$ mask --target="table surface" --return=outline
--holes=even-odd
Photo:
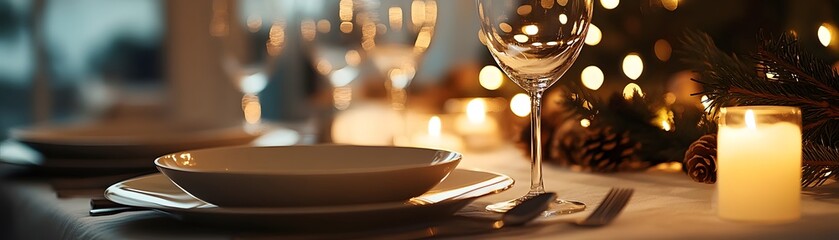
[[[577,200],[588,204],[588,210],[555,218],[541,219],[534,224],[480,236],[481,238],[576,239],[722,239],[760,238],[765,239],[839,239],[839,183],[805,190],[802,195],[802,217],[798,221],[780,224],[760,224],[725,221],[716,217],[713,198],[715,186],[693,182],[682,173],[658,170],[636,173],[598,174],[575,172],[547,164],[544,169],[546,190],[558,192],[561,198]],[[88,217],[89,198],[57,198],[48,183],[42,180],[11,178],[0,179],[0,238],[23,239],[213,239],[246,238],[250,236],[266,236],[215,227],[204,227],[178,221],[156,212],[129,212],[108,216]],[[513,146],[505,146],[493,151],[466,152],[459,168],[488,170],[509,175],[519,182],[510,190],[480,199],[476,204],[482,204],[514,198],[524,194],[529,188],[529,163],[521,152]],[[598,228],[580,228],[563,222],[583,218],[591,212],[611,187],[629,187],[637,190],[621,216],[609,226]]]

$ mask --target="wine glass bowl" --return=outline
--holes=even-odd
[[[277,1],[214,1],[212,8],[212,18],[210,24],[210,34],[215,38],[221,53],[221,64],[228,78],[243,95],[242,104],[246,127],[255,126],[261,120],[261,106],[258,94],[264,90],[272,77],[276,72],[276,61],[283,51],[286,44],[286,9],[289,3]]]
[[[541,104],[543,92],[558,81],[574,62],[581,51],[592,15],[592,0],[477,0],[478,12],[481,24],[480,37],[500,67],[513,81],[530,95],[531,109],[531,184],[529,193],[521,198],[486,206],[489,211],[505,212],[528,198],[545,192],[542,176],[541,113]],[[547,216],[577,212],[585,210],[585,204],[578,202],[558,199],[543,215]]]
[[[398,110],[404,108],[406,98],[405,89],[416,75],[418,66],[431,42],[436,24],[437,12],[437,3],[433,0],[371,0],[365,5],[366,11],[366,22],[364,26],[374,33],[364,37],[363,44],[373,64],[387,80],[385,87],[390,91],[392,104]]]
[[[571,66],[582,48],[591,16],[591,0],[579,1],[535,1],[479,0],[478,5],[482,35],[485,39],[486,46],[495,58],[501,69],[517,84],[528,92],[545,90],[557,81]]]
[[[304,45],[317,72],[326,79],[333,88],[333,104],[336,109],[341,110],[347,109],[351,105],[353,89],[351,85],[361,72],[361,65],[365,52],[362,46],[363,29],[362,24],[368,19],[362,10],[365,3],[361,0],[343,0],[339,1],[327,0],[315,0],[311,1],[301,1],[301,21],[300,30]]]

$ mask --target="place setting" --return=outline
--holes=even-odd
[[[0,49],[32,49],[31,53],[4,51],[27,64],[0,65],[0,99],[0,133],[0,239],[601,239],[836,239],[839,216],[839,40],[839,25],[831,11],[837,4],[821,0],[754,3],[663,0],[628,1],[612,0],[346,0],[269,1],[219,0],[192,2],[62,2],[0,3]]]

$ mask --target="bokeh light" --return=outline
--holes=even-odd
[[[671,56],[672,52],[672,50],[671,46],[668,41],[664,40],[665,39],[660,39],[655,42],[654,47],[654,52],[657,58],[662,61],[668,61]]]
[[[634,95],[635,91],[636,92],[641,96],[645,96],[639,85],[635,83],[628,83],[623,90],[623,95],[625,99],[632,99]]]
[[[619,5],[620,1],[621,0],[600,0],[601,5],[606,9],[613,9],[617,7]]]
[[[590,46],[594,46],[598,44],[601,40],[602,36],[601,30],[595,25],[594,24],[590,24],[585,40],[585,43]]]
[[[817,35],[819,41],[822,45],[826,47],[831,43],[832,39],[832,34],[831,27],[828,23],[823,23],[818,29]]]
[[[510,102],[510,109],[515,115],[520,117],[524,117],[530,114],[531,109],[529,96],[523,93],[519,93],[512,98]]]
[[[629,53],[624,59],[622,64],[622,68],[625,75],[630,79],[635,80],[639,78],[643,71],[643,61],[637,53]]]
[[[598,90],[602,85],[604,81],[604,75],[602,71],[599,67],[595,66],[588,66],[582,71],[581,76],[581,80],[583,85],[587,88],[594,90]]]
[[[501,70],[495,66],[491,65],[486,65],[488,66],[483,67],[479,73],[479,82],[482,87],[488,90],[496,90],[502,86],[504,80],[504,76]]]

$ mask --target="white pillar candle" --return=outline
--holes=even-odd
[[[802,151],[802,140],[800,122],[800,109],[792,107],[751,106],[725,108],[721,111],[720,126],[718,134],[718,200],[717,204],[719,217],[730,220],[766,222],[794,221],[800,217],[800,186]]]

